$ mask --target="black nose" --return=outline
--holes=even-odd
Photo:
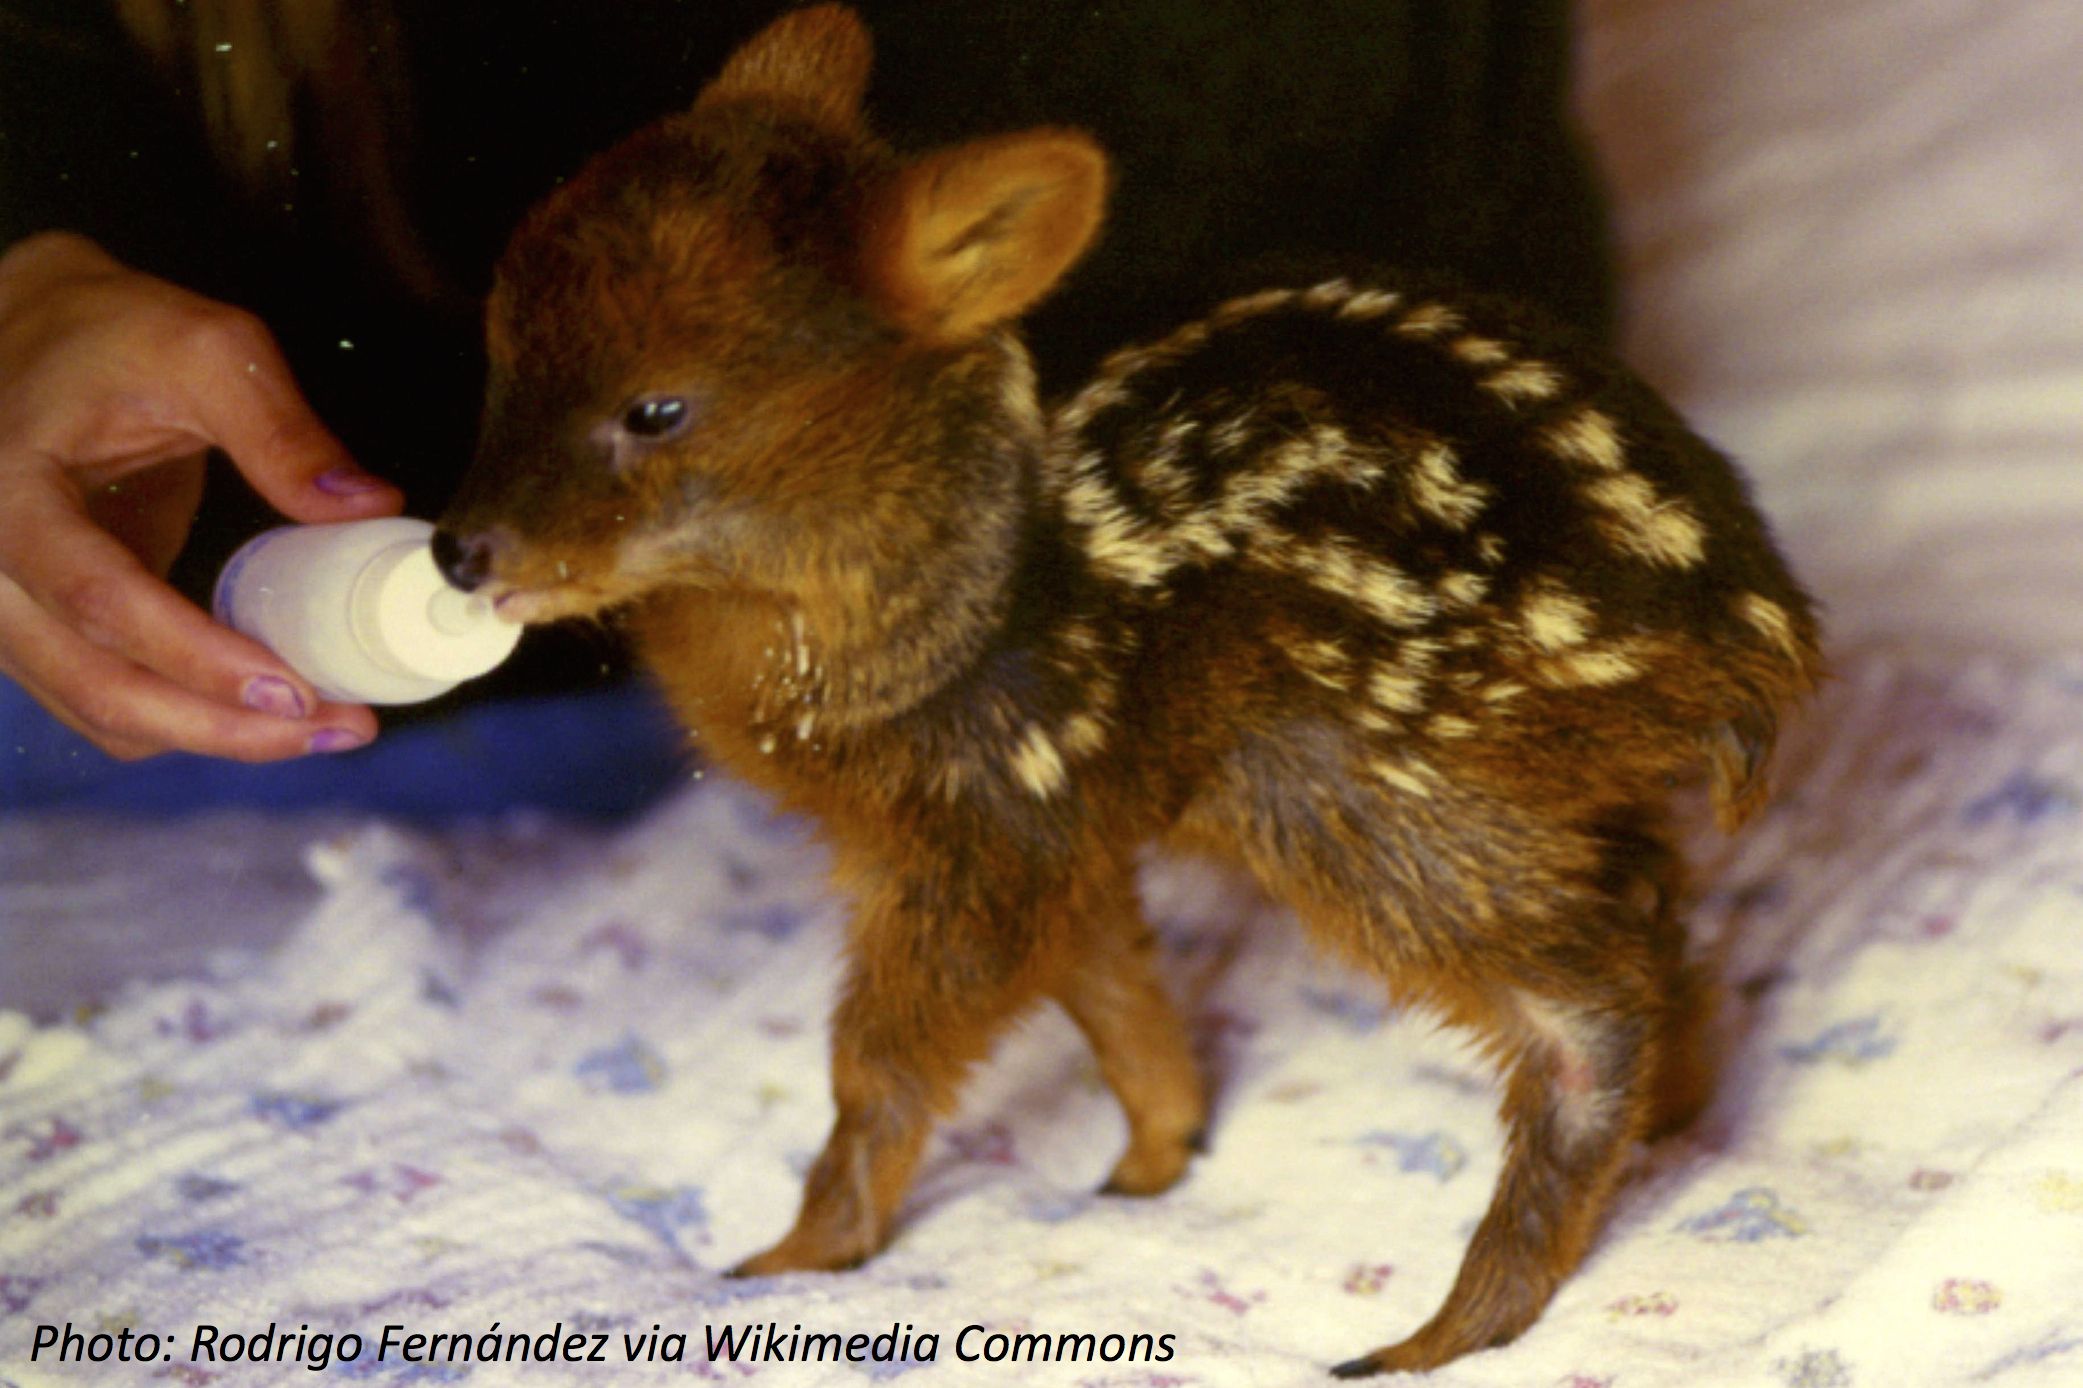
[[[473,591],[486,580],[491,566],[492,544],[483,536],[460,537],[445,529],[436,529],[431,540],[431,548],[436,565],[451,585],[464,592]]]

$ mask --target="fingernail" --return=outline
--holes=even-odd
[[[382,489],[387,485],[377,477],[351,465],[340,465],[318,476],[314,483],[317,489],[333,496],[354,496]]]
[[[257,676],[247,681],[242,692],[242,699],[246,707],[273,716],[288,718],[305,718],[310,711],[299,691],[285,680],[274,676]]]
[[[333,727],[319,730],[311,736],[307,745],[310,752],[317,753],[335,753],[349,751],[364,745],[366,739],[353,731],[345,728]]]

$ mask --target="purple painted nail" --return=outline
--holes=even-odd
[[[362,746],[366,740],[358,734],[346,728],[333,727],[319,730],[312,735],[307,745],[310,751],[316,753],[335,753],[348,751]]]
[[[318,476],[314,483],[317,489],[330,495],[343,497],[363,494],[383,488],[386,484],[376,477],[354,466],[342,464]]]
[[[256,676],[246,682],[242,692],[242,700],[246,707],[269,715],[286,718],[304,718],[311,712],[300,693],[287,681],[275,676]]]

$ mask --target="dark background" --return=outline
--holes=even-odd
[[[901,151],[1039,123],[1086,127],[1110,150],[1117,178],[1100,243],[1027,324],[1046,388],[1068,388],[1103,352],[1192,318],[1225,293],[1375,265],[1446,272],[1474,286],[1532,300],[1602,337],[1612,321],[1601,205],[1567,117],[1571,26],[1566,0],[1320,0],[1269,6],[1258,0],[862,0],[878,48],[869,119]],[[556,180],[626,132],[689,103],[731,50],[785,6],[766,0],[369,0],[347,6],[343,35],[371,96],[347,123],[305,98],[294,169],[255,189],[228,175],[206,142],[192,79],[154,64],[116,22],[111,0],[0,0],[0,246],[45,227],[81,231],[136,267],[257,312],[272,326],[312,403],[364,465],[404,486],[411,515],[436,516],[470,455],[481,379],[477,306],[508,230]],[[489,696],[610,685],[626,671],[612,633],[586,628],[533,633],[503,670],[428,706],[385,713],[392,726]],[[277,519],[220,458],[175,584],[201,601],[230,550]],[[352,173],[386,163],[429,271],[411,288],[372,231],[370,200]],[[219,774],[186,761],[177,778]]]

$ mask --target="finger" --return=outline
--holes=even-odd
[[[285,717],[306,717],[318,709],[321,699],[311,684],[261,644],[216,623],[149,572],[124,544],[92,524],[53,468],[9,468],[14,483],[0,499],[0,567],[43,611],[86,641],[155,672],[205,698],[229,706],[247,706]]]
[[[403,507],[400,491],[356,465],[344,447],[310,410],[271,334],[255,317],[233,309],[214,315],[183,363],[182,385],[201,430],[218,445],[269,503],[297,521],[322,522],[395,514]]]
[[[0,638],[0,675],[12,681],[63,725],[114,759],[125,762],[139,760],[169,749],[151,747],[143,743],[100,733],[70,709],[37,678],[35,672],[9,657],[5,638]]]
[[[126,760],[177,750],[249,762],[281,760],[315,751],[342,751],[367,743],[376,733],[373,714],[359,707],[324,706],[319,720],[289,719],[229,706],[205,698],[88,642],[49,617],[18,586],[0,580],[0,666],[61,721],[113,756]]]

